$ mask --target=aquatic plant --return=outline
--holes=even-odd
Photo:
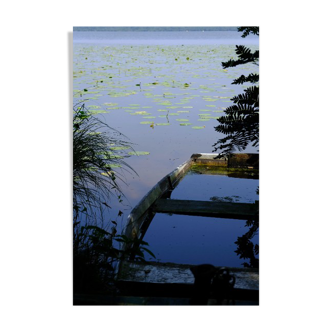
[[[73,129],[73,201],[74,221],[73,238],[74,292],[82,292],[111,291],[115,270],[115,264],[123,255],[132,256],[139,260],[144,260],[144,252],[154,255],[147,247],[147,243],[138,239],[131,240],[122,235],[117,235],[117,224],[116,220],[109,221],[105,226],[102,222],[104,208],[111,208],[110,197],[115,196],[121,203],[123,194],[118,182],[126,183],[120,172],[127,171],[136,173],[123,159],[132,154],[148,154],[148,152],[135,152],[128,141],[122,139],[123,135],[110,127],[92,114],[84,105],[74,106]],[[125,242],[130,244],[129,249],[124,251],[117,248],[116,242]],[[118,218],[122,215],[122,211],[118,211]],[[86,218],[83,224],[81,216]]]
[[[100,211],[105,207],[109,207],[111,197],[116,197],[116,199],[121,199],[122,195],[119,182],[126,183],[123,177],[124,171],[135,172],[123,159],[129,155],[126,152],[127,148],[133,151],[131,145],[121,133],[110,127],[88,111],[84,105],[79,105],[74,108],[73,125],[73,195],[74,221],[76,221],[80,213],[85,214],[88,220],[96,217],[96,210]]]

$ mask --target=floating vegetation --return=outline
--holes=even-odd
[[[137,155],[135,156],[149,155],[150,153],[151,152],[141,151],[132,151],[127,153],[129,154],[127,155]]]
[[[145,111],[136,111],[138,112],[130,113],[132,115],[148,115],[152,114]]]
[[[124,128],[128,122],[134,126],[136,122],[138,130],[147,129],[137,124],[146,125],[152,128],[159,126],[168,126],[172,124],[167,121],[175,119],[180,126],[189,126],[195,129],[203,129],[202,123],[219,117],[224,111],[229,104],[232,97],[240,91],[240,87],[229,88],[234,78],[241,74],[247,75],[258,70],[254,65],[248,65],[239,72],[234,69],[228,71],[221,69],[220,62],[229,57],[237,58],[234,48],[229,45],[162,45],[132,45],[116,44],[112,45],[82,44],[74,44],[73,84],[74,98],[74,103],[83,99],[92,114],[109,113],[103,117],[103,121],[117,128]],[[177,126],[173,126],[171,135],[176,135],[178,129],[182,134],[188,130],[182,130]],[[165,123],[152,123],[156,118]],[[140,115],[135,118],[128,115]],[[171,131],[169,127],[165,132]],[[185,137],[179,136],[180,140]],[[148,134],[152,133],[149,129]]]
[[[94,115],[104,113],[109,113],[107,111],[103,110],[90,110],[89,113]]]
[[[165,106],[169,105],[172,105],[171,102],[167,101],[165,101],[163,102],[157,103],[160,105],[167,105]]]

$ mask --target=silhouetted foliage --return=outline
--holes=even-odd
[[[251,240],[252,240],[254,236],[258,235],[259,223],[258,212],[257,217],[253,220],[247,220],[245,227],[249,227],[249,229],[243,236],[239,237],[235,243],[237,246],[237,250],[234,252],[242,259],[249,259],[249,263],[243,263],[243,266],[246,267],[259,268],[259,259],[256,257],[259,253],[259,246],[257,243],[255,246]],[[257,188],[256,193],[259,194],[259,188]]]
[[[239,32],[243,32],[244,30],[244,32],[241,37],[244,38],[250,34],[251,33],[255,35],[259,35],[259,27],[239,27],[238,30]]]
[[[253,86],[244,90],[244,93],[230,99],[235,104],[225,109],[225,115],[217,119],[220,124],[214,128],[216,131],[226,135],[226,136],[213,145],[215,151],[221,150],[217,158],[222,156],[231,154],[236,148],[240,151],[245,149],[250,142],[256,148],[259,144],[259,86]],[[259,55],[259,51],[252,52],[249,48],[242,45],[236,45],[236,53],[239,59],[235,60],[231,59],[226,62],[222,62],[223,68],[233,67],[244,64],[251,63],[258,65]],[[243,75],[233,81],[232,84],[242,84],[246,82],[255,84],[259,82],[259,74],[252,73],[247,76]],[[240,27],[237,31],[244,31],[242,37],[246,37],[250,33],[259,35],[259,27]]]

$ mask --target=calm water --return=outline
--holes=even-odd
[[[206,217],[161,214],[157,214],[153,220],[145,236],[144,240],[148,242],[156,257],[156,260],[162,262],[172,262],[182,264],[201,264],[208,263],[217,266],[242,267],[245,260],[241,259],[234,252],[237,248],[234,242],[248,231],[244,220],[225,219]],[[258,179],[252,176],[248,178],[238,178],[225,175],[210,175],[194,173],[189,172],[172,192],[171,199],[177,199],[207,201],[217,201],[241,203],[254,203],[258,198],[256,191],[258,184]],[[253,245],[258,244],[258,234],[252,239]],[[245,261],[249,264],[249,259]]]
[[[249,36],[243,39],[238,31],[197,31],[179,32],[175,31],[141,32],[126,32],[120,31],[116,32],[108,31],[74,31],[74,43],[100,44],[109,45],[191,45],[233,45],[237,44],[250,45],[258,45],[258,36]]]
[[[125,161],[140,175],[126,175],[127,186],[121,187],[127,199],[124,205],[119,205],[115,200],[111,203],[113,211],[108,218],[115,220],[119,209],[124,212],[121,218],[117,218],[120,227],[124,227],[127,216],[131,210],[148,191],[164,176],[189,158],[193,153],[212,152],[212,146],[222,136],[213,129],[218,124],[217,119],[231,103],[230,98],[242,92],[245,87],[231,85],[232,80],[240,75],[258,71],[258,67],[253,65],[241,66],[224,70],[220,63],[236,56],[234,50],[236,44],[245,44],[254,49],[258,49],[258,38],[254,37],[242,39],[240,33],[233,31],[209,32],[97,32],[74,32],[73,81],[74,104],[83,100],[89,109],[98,112],[103,121],[127,136],[133,144],[136,151],[148,152],[148,155],[132,156]],[[246,152],[257,152],[251,148]]]

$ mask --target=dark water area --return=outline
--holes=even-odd
[[[240,259],[235,252],[237,248],[235,241],[247,232],[246,221],[240,220],[178,215],[156,214],[144,238],[149,244],[158,262],[172,262],[182,264],[203,264],[207,263],[219,266],[240,267],[249,260]],[[258,198],[257,191],[259,180],[249,173],[249,178],[242,178],[232,177],[227,174],[221,175],[200,174],[196,172],[189,172],[172,192],[171,199],[178,199],[204,201],[213,201],[243,203],[254,203]],[[253,245],[258,244],[258,234],[252,240]]]
[[[138,174],[124,172],[123,177],[126,183],[121,185],[125,198],[120,204],[115,197],[110,203],[112,209],[104,213],[105,224],[116,219],[119,233],[126,224],[126,219],[131,210],[152,187],[163,177],[189,158],[194,153],[210,153],[213,149],[212,145],[223,136],[213,129],[218,125],[217,119],[231,103],[230,98],[240,93],[251,84],[240,86],[230,84],[237,77],[258,71],[258,67],[250,64],[224,70],[220,63],[236,56],[235,45],[246,45],[254,50],[258,48],[258,36],[241,38],[241,33],[234,31],[160,31],[156,32],[96,31],[73,31],[73,95],[74,104],[83,103],[103,121],[126,136],[136,151],[141,152],[124,159]],[[237,196],[246,197],[245,188],[236,182],[234,189],[226,194],[220,194],[218,184],[210,196]],[[205,195],[209,196],[209,182],[198,177],[203,192],[207,187]],[[213,234],[213,225],[219,225],[214,232],[225,232],[217,222],[211,221],[208,226]],[[163,227],[157,220],[151,227]],[[249,147],[245,152],[257,152],[255,148]],[[202,226],[199,217],[196,222],[198,230]],[[235,226],[243,223],[231,221]],[[185,225],[186,217],[181,217]],[[123,214],[118,217],[119,209]]]
[[[170,262],[181,264],[211,264],[216,266],[243,267],[243,263],[249,260],[240,259],[235,252],[237,248],[235,241],[249,230],[245,226],[245,221],[243,220],[212,218],[192,216],[177,215],[157,214],[153,220],[143,240],[149,242],[149,249],[156,255],[156,260],[150,257],[149,261]],[[258,244],[258,235],[252,239],[253,244]]]

